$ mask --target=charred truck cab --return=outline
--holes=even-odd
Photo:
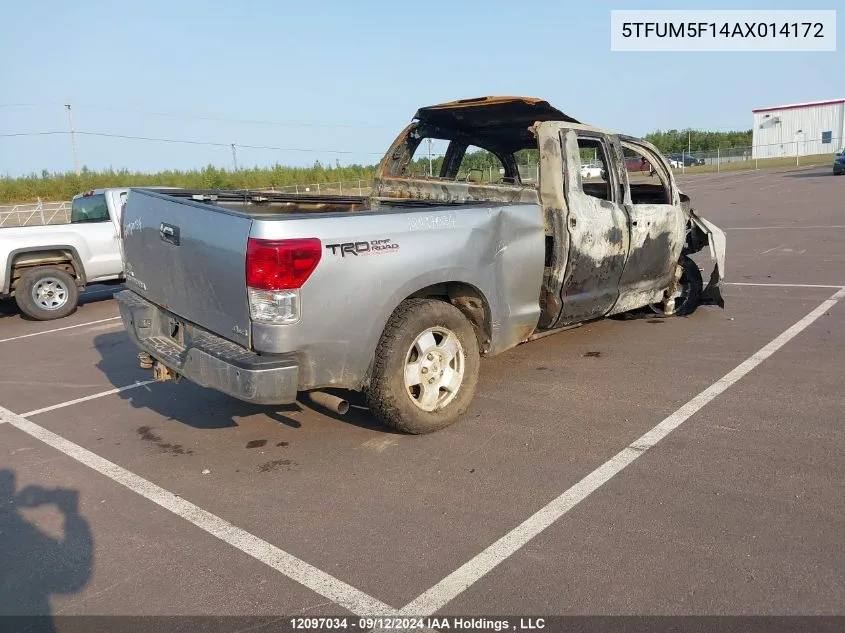
[[[453,203],[488,201],[538,204],[543,210],[547,263],[542,288],[540,328],[549,329],[658,303],[665,314],[685,313],[695,307],[677,305],[682,286],[676,272],[686,281],[685,266],[695,275],[685,258],[709,245],[715,265],[707,288],[694,303],[711,302],[724,307],[719,288],[724,271],[725,237],[722,231],[693,212],[688,197],[679,190],[670,167],[657,148],[648,141],[583,124],[542,100],[529,98],[491,97],[470,99],[419,109],[410,125],[395,140],[380,166],[376,187],[378,197]],[[491,153],[501,165],[498,181],[464,183],[460,168],[469,146]],[[438,174],[428,176],[410,173],[411,157],[429,138],[448,143]],[[518,155],[537,156],[539,183],[524,182],[518,166]],[[581,164],[587,155],[602,164],[601,178],[582,179]],[[655,174],[647,179],[642,172],[628,172],[625,159],[643,158]]]
[[[321,391],[328,387],[365,391],[373,415],[389,426],[410,433],[429,433],[454,422],[466,411],[475,393],[480,356],[499,354],[519,344],[617,313],[645,310],[666,316],[689,315],[701,304],[725,305],[720,293],[725,267],[725,233],[693,211],[690,199],[679,190],[665,157],[649,142],[581,123],[541,100],[521,97],[484,97],[421,108],[381,159],[371,196],[287,195],[264,191],[131,191],[123,218],[128,289],[118,296],[124,324],[141,352],[142,363],[160,379],[183,377],[247,401],[269,404],[292,402],[306,391],[315,401],[343,412],[346,403]],[[714,264],[706,287],[693,255],[707,247]],[[446,149],[440,159],[427,153],[434,143]],[[650,171],[629,171],[627,165],[648,163]],[[602,167],[582,172],[583,163]]]

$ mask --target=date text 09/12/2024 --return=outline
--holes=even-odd
[[[512,618],[448,617],[360,617],[356,618],[336,617],[319,618],[315,617],[298,617],[289,619],[292,630],[303,631],[357,630],[366,631],[373,629],[384,630],[403,630],[422,629],[474,631],[511,631],[515,630],[528,631],[545,629],[545,618],[526,617]]]

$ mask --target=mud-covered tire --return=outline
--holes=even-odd
[[[15,289],[15,300],[21,312],[34,320],[45,321],[63,318],[71,314],[77,309],[79,294],[75,279],[68,273],[58,268],[44,266],[31,268],[25,271],[17,282]],[[40,299],[37,297],[42,290]]]
[[[686,316],[691,314],[697,309],[701,302],[701,297],[703,290],[703,280],[700,269],[696,263],[688,256],[684,256],[680,262],[683,269],[682,275],[679,282],[684,289],[684,299],[682,303],[679,303],[677,298],[674,312],[674,316]]]
[[[382,424],[405,433],[422,434],[434,432],[452,424],[465,413],[475,395],[480,365],[480,357],[477,337],[472,325],[456,307],[443,301],[430,299],[408,299],[398,306],[387,322],[376,350],[370,382],[365,391],[369,407],[375,416]],[[433,387],[406,384],[415,381],[414,375],[424,377],[425,381],[437,379]],[[432,402],[430,395],[435,388],[438,394],[433,410],[426,409]],[[461,377],[459,382],[454,382],[459,369]],[[432,341],[438,344],[433,347],[428,344]],[[450,357],[451,350],[455,350],[454,356]]]
[[[652,311],[662,316],[687,316],[693,313],[700,306],[703,289],[703,280],[700,269],[694,261],[687,256],[683,256],[679,264],[682,268],[682,274],[679,281],[681,288],[681,295],[675,299],[675,309],[670,315],[665,315],[663,302],[649,305]]]

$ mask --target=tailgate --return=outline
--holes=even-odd
[[[249,346],[250,318],[245,275],[246,250],[252,220],[248,217],[211,205],[141,190],[131,190],[123,214],[122,225],[127,287],[153,303],[192,323],[242,345]]]

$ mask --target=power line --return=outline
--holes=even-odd
[[[124,112],[141,116],[173,118],[214,122],[225,122],[239,124],[302,128],[351,129],[359,128],[378,129],[397,129],[397,126],[391,126],[363,123],[336,123],[281,122],[272,120],[231,118],[211,115],[170,112],[149,111],[113,106],[105,106],[97,104],[78,103],[73,105],[77,112],[80,108],[105,111]],[[676,130],[680,132],[711,132],[730,131],[742,133],[749,129],[748,124],[729,126],[685,126]],[[24,103],[0,104],[0,108],[23,107],[49,107],[66,105],[57,103]],[[657,133],[659,131],[652,131],[647,134]],[[658,130],[664,133],[670,130]]]
[[[48,131],[46,132],[33,132],[11,133],[6,133],[0,134],[0,137],[4,138],[11,137],[37,136],[48,135],[57,135],[68,134],[68,131]]]
[[[215,122],[224,122],[255,125],[265,125],[285,127],[324,128],[355,128],[392,129],[396,126],[391,126],[363,123],[318,123],[296,122],[283,122],[270,120],[233,118],[199,114],[148,111],[114,106],[105,106],[96,104],[74,103],[74,107],[78,112],[80,108],[87,109],[120,112],[124,112],[137,115],[196,120]],[[25,107],[49,107],[66,105],[58,103],[22,103],[0,104],[0,108]]]
[[[136,140],[199,145],[223,147],[230,147],[233,143],[226,143],[206,141],[200,141],[151,137],[146,137],[82,131],[75,132],[81,135]],[[249,145],[236,143],[235,145],[240,148],[295,152],[318,153],[383,155],[383,152],[372,152],[341,150],[321,149],[299,148],[290,148],[270,146]]]
[[[26,103],[12,103],[10,104],[0,104],[0,108],[26,107],[51,107],[59,104],[48,104]]]
[[[106,133],[82,131],[75,132],[81,135],[89,136],[124,139],[131,140],[138,140],[186,144],[207,146],[230,147],[230,143],[174,139],[125,135]]]
[[[138,136],[116,134],[75,130],[74,133],[77,135],[147,141],[220,147],[232,147],[232,143],[205,141]],[[240,148],[291,152],[322,153],[353,155],[383,155],[383,152],[375,152],[343,150],[300,148],[290,148],[271,146],[239,144],[233,144]],[[0,137],[10,137],[69,134],[69,131],[53,131],[51,132],[31,132],[0,134]]]
[[[362,123],[339,123],[335,124],[329,123],[285,122],[266,120],[241,119],[206,115],[200,115],[180,113],[144,111],[109,106],[87,105],[82,103],[83,107],[111,111],[125,112],[147,116],[153,116],[219,122],[225,122],[254,125],[266,125],[286,127],[331,128],[375,128],[386,129],[390,126]]]

